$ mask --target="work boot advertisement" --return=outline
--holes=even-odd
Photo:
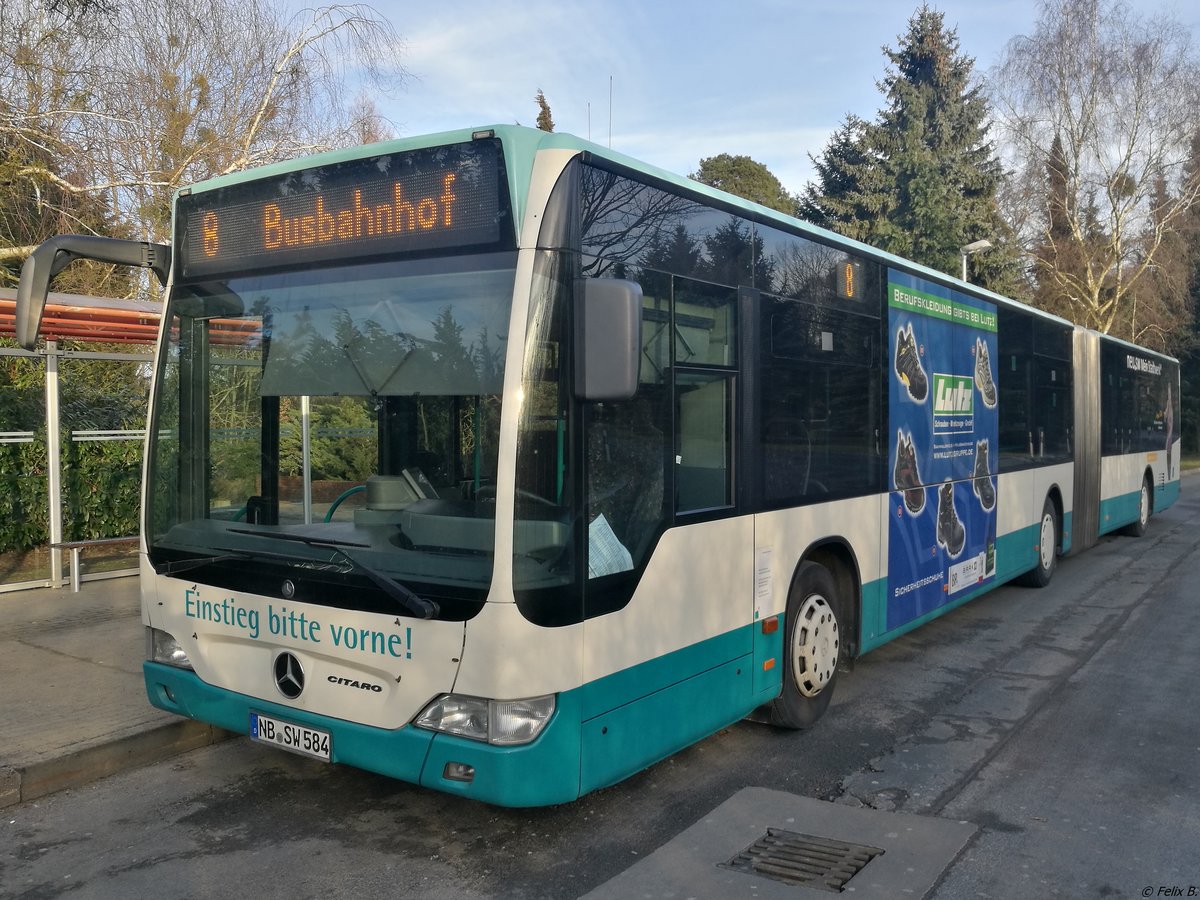
[[[889,631],[963,599],[984,586],[995,575],[998,376],[995,305],[904,273],[889,269],[888,293],[890,360],[889,471],[892,483],[889,535],[889,584],[887,627]]]

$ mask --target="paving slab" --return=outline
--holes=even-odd
[[[80,592],[50,588],[0,594],[0,735],[0,808],[94,781],[133,766],[148,764],[227,737],[226,732],[152,708],[146,697],[141,668],[145,645],[136,577],[85,582]]]
[[[1167,570],[1128,620],[998,754],[991,758],[944,808],[943,815],[967,818],[984,826],[979,836],[939,883],[935,897],[953,900],[963,897],[1200,897],[1200,723],[1195,696],[1197,677],[1196,635],[1200,633],[1200,610],[1194,587],[1200,577],[1200,551],[1192,551]]]
[[[844,884],[844,893],[857,899],[924,897],[977,831],[969,822],[851,807],[758,787],[745,788],[649,856],[586,895],[583,900],[627,900],[659,898],[704,900],[829,898],[829,889],[781,881],[763,874],[735,870],[724,866],[773,829],[814,838],[854,844],[880,851]]]

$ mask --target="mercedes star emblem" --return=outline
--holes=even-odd
[[[274,679],[277,688],[283,696],[289,699],[296,699],[303,691],[305,678],[303,669],[300,662],[293,654],[285,652],[277,656],[274,663]]]

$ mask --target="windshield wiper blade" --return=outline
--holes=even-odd
[[[163,575],[177,574],[207,565],[233,560],[244,560],[249,558],[248,554],[241,551],[230,551],[217,556],[199,557],[169,561],[153,565],[156,574]]]
[[[262,549],[256,549],[252,551],[245,551],[224,547],[216,547],[215,549],[241,555],[245,559],[280,561],[292,567],[320,571],[334,571],[343,574],[354,566],[344,563],[335,563],[323,560],[313,560],[291,554],[270,551]]]
[[[435,602],[421,597],[403,584],[380,572],[353,557],[338,546],[330,547],[374,583],[390,597],[398,602],[402,607],[423,619],[433,619],[440,613],[440,606]]]
[[[287,532],[264,531],[249,529],[229,528],[227,532],[303,543],[313,546],[322,546],[334,548],[341,547],[353,547],[369,549],[372,545],[365,543],[346,541],[337,539],[317,537]]]
[[[285,532],[266,532],[249,529],[228,529],[234,533],[299,542],[310,546],[328,548],[340,556],[406,610],[423,619],[433,619],[440,613],[440,607],[436,602],[423,598],[401,583],[367,565],[350,554],[343,547],[368,548],[372,545],[361,543],[316,537]],[[254,554],[259,551],[247,551]]]

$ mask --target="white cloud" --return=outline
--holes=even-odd
[[[402,62],[414,77],[398,96],[378,103],[405,135],[499,123],[533,124],[538,112],[533,97],[540,87],[545,93],[558,128],[607,145],[610,131],[614,148],[683,175],[695,169],[700,159],[721,153],[745,154],[766,165],[790,191],[801,191],[813,173],[808,154],[820,155],[831,133],[849,112],[871,119],[883,101],[875,85],[887,67],[880,45],[894,45],[915,9],[891,0],[739,0],[738,4],[707,8],[672,0],[650,3],[639,0],[467,0],[416,7],[386,0],[374,8],[392,21],[406,44]],[[977,57],[977,69],[988,67],[1007,38],[1033,24],[1034,0],[1015,0],[1002,11],[959,0],[945,2],[947,24],[958,29],[963,51]]]
[[[389,116],[406,125],[406,131],[428,131],[427,122],[444,122],[440,127],[463,127],[494,122],[520,122],[531,125],[537,114],[533,95],[542,88],[561,129],[585,133],[590,101],[595,123],[597,109],[607,109],[609,75],[628,84],[638,77],[636,57],[613,50],[630,46],[625,33],[639,24],[639,17],[597,15],[581,4],[537,0],[525,4],[459,3],[408,28],[397,18],[397,27],[404,36],[407,50],[404,65],[414,77],[407,90],[390,105]],[[386,3],[380,12],[389,15]]]

